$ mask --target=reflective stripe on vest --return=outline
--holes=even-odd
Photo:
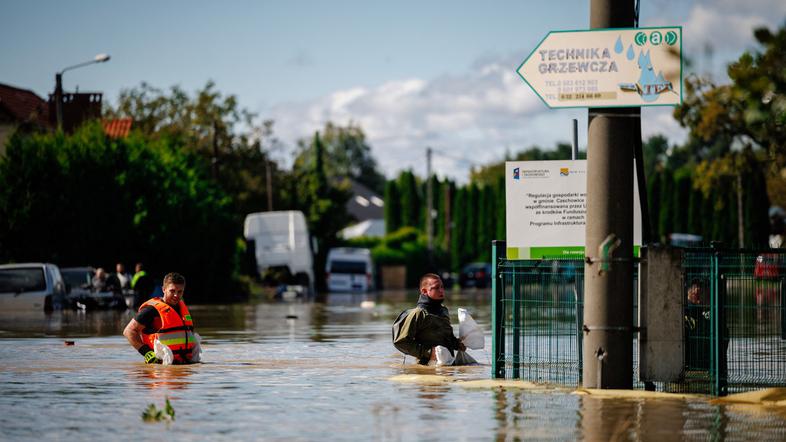
[[[190,362],[191,353],[194,347],[196,342],[193,330],[193,324],[190,313],[182,300],[178,305],[180,314],[173,308],[164,302],[159,298],[153,298],[144,303],[140,308],[140,312],[144,307],[151,306],[157,310],[162,323],[161,329],[157,332],[152,334],[142,334],[143,340],[147,345],[153,348],[156,339],[171,349],[176,363],[181,363]]]

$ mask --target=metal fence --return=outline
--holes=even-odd
[[[689,391],[718,395],[764,387],[786,385],[786,309],[783,301],[786,294],[786,251],[769,250],[759,251],[708,249],[685,249],[682,260],[684,341],[683,372],[679,382],[646,385],[638,381],[638,345],[634,335],[632,376],[634,388],[656,388],[663,391]],[[543,383],[580,387],[582,380],[582,344],[584,265],[582,260],[506,260],[504,242],[496,241],[494,245],[492,325],[494,332],[492,340],[492,376],[499,378],[518,378]],[[634,322],[638,317],[638,292],[634,290]]]

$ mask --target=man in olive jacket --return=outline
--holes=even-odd
[[[419,364],[426,365],[435,356],[434,347],[440,345],[446,347],[453,355],[455,350],[466,351],[465,346],[454,336],[450,321],[448,309],[442,304],[445,298],[444,288],[441,279],[438,275],[429,273],[423,276],[420,281],[420,296],[416,307],[401,313],[393,325],[393,344],[399,351],[417,358]]]

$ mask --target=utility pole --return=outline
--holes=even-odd
[[[266,182],[267,204],[267,210],[272,212],[273,208],[272,180],[271,172],[272,172],[271,162],[270,158],[266,158],[265,165],[266,163]]]
[[[426,188],[427,192],[426,199],[426,222],[427,246],[430,260],[433,249],[433,219],[432,215],[433,207],[433,192],[431,176],[432,173],[431,168],[432,151],[431,147],[426,147],[426,154],[427,179]]]
[[[632,340],[633,292],[633,161],[634,137],[639,134],[640,108],[588,108],[587,220],[586,229],[585,299],[583,333],[583,386],[587,388],[626,389],[632,388],[633,370]],[[590,28],[630,28],[635,25],[635,0],[591,0]]]
[[[213,155],[211,161],[211,169],[213,178],[217,180],[218,178],[219,147],[218,146],[218,124],[216,120],[213,121],[212,145]]]

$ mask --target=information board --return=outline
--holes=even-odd
[[[586,220],[586,160],[522,161],[506,162],[506,242],[508,259],[573,258],[584,258]],[[634,254],[638,255],[638,251],[641,244],[641,213],[634,167]]]

